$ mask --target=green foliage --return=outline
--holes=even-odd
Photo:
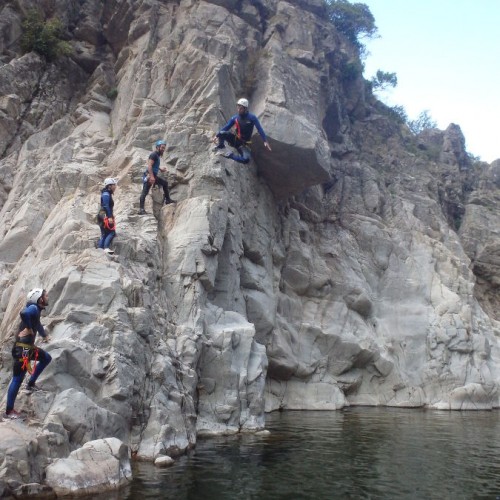
[[[348,0],[326,0],[327,10],[329,19],[340,33],[347,37],[351,42],[360,49],[364,48],[359,39],[364,37],[373,38],[377,33],[377,28],[375,24],[375,20],[368,6],[362,3],[355,3],[351,4]]]
[[[116,99],[116,98],[118,95],[118,90],[116,87],[112,87],[106,94],[109,99],[112,100]]]
[[[407,123],[408,117],[406,111],[404,107],[400,105],[395,105],[397,106],[390,107],[389,110],[390,115],[398,122],[403,123]]]
[[[420,133],[424,130],[433,128],[437,128],[437,124],[430,115],[428,110],[423,110],[419,115],[416,120],[410,120],[407,122],[410,129],[416,135]]]
[[[376,76],[372,77],[371,81],[372,89],[375,90],[385,90],[389,87],[395,88],[398,82],[396,73],[391,73],[378,70]]]
[[[473,165],[480,164],[481,162],[481,157],[477,155],[475,155],[469,152],[467,152],[467,155],[470,161]]]
[[[351,82],[355,80],[362,75],[364,68],[362,63],[358,60],[353,60],[345,62],[341,67],[341,77],[343,82]]]
[[[72,51],[71,45],[63,39],[64,30],[61,21],[57,18],[53,18],[45,21],[38,10],[34,9],[29,11],[22,24],[23,30],[21,41],[21,46],[24,52],[35,51],[49,61],[52,61],[62,56],[69,55]]]

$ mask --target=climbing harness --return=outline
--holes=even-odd
[[[245,146],[250,149],[252,144],[251,140],[249,141],[245,141],[242,139],[241,132],[241,127],[238,119],[235,120],[236,133],[236,137],[241,144],[241,145]]]
[[[31,374],[35,371],[39,353],[38,348],[30,344],[20,343],[22,342],[16,342],[15,347],[22,347],[22,352],[21,356],[18,360],[22,363],[21,370],[26,371]],[[33,365],[31,365],[31,361],[33,361]]]
[[[114,231],[116,226],[115,225],[115,221],[113,217],[113,222],[110,222],[110,218],[109,217],[105,217],[103,222],[105,229],[107,229],[109,231]]]

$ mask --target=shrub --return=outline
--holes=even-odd
[[[428,110],[423,110],[419,115],[416,120],[408,120],[408,126],[412,132],[416,135],[426,129],[436,128],[437,124],[430,115]]]
[[[344,62],[341,67],[341,77],[343,82],[351,82],[355,80],[362,75],[364,68],[363,64],[358,60],[352,60]]]
[[[106,94],[109,99],[112,100],[116,99],[116,98],[118,95],[118,90],[116,87],[112,87]]]
[[[330,20],[339,32],[348,38],[348,40],[361,50],[364,48],[359,39],[363,37],[373,38],[377,33],[377,28],[375,24],[375,20],[368,6],[362,3],[351,3],[346,0],[326,0],[328,16]]]
[[[62,56],[69,55],[72,51],[71,45],[62,38],[64,32],[62,22],[57,18],[53,18],[45,21],[38,10],[33,9],[29,11],[22,24],[23,30],[21,41],[21,47],[24,52],[35,51],[49,61],[52,61]]]
[[[406,123],[408,118],[407,115],[406,111],[404,107],[400,105],[396,105],[388,108],[389,114],[391,116],[398,122],[401,123]]]
[[[372,77],[370,82],[373,90],[385,90],[389,87],[396,87],[398,82],[396,73],[391,73],[378,70],[376,76]]]

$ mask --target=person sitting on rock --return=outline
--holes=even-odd
[[[116,235],[115,224],[115,220],[113,212],[114,203],[113,199],[113,195],[116,189],[117,183],[117,179],[111,178],[106,178],[104,182],[104,187],[101,192],[101,198],[100,202],[101,206],[98,217],[98,221],[101,231],[101,237],[98,244],[98,248],[102,249],[109,254],[113,254],[114,252],[110,247],[113,240]]]
[[[230,118],[226,125],[219,131],[213,139],[213,142],[218,144],[214,149],[218,154],[231,159],[237,162],[245,164],[249,163],[251,154],[250,145],[251,147],[251,138],[255,126],[264,142],[264,146],[270,151],[272,150],[267,141],[266,135],[257,117],[248,111],[249,103],[247,99],[242,98],[237,101],[237,114]],[[238,156],[231,152],[219,151],[225,148],[225,140],[238,151]],[[235,125],[236,133],[230,132],[230,129]]]
[[[164,203],[165,205],[176,202],[170,198],[168,187],[168,184],[166,180],[158,176],[158,171],[165,172],[167,167],[160,167],[160,160],[166,148],[166,142],[162,140],[158,140],[155,144],[155,151],[150,154],[148,158],[147,170],[143,173],[143,187],[140,199],[140,206],[139,215],[147,214],[144,208],[146,197],[152,187],[156,184],[160,185],[163,189],[164,197]]]
[[[48,293],[44,289],[36,288],[27,293],[27,304],[20,313],[21,321],[12,352],[14,360],[13,369],[13,377],[8,389],[6,411],[2,418],[15,420],[24,418],[21,414],[14,410],[14,405],[20,388],[27,372],[31,374],[25,392],[30,393],[41,390],[36,384],[37,379],[53,358],[44,350],[34,345],[36,334],[39,333],[43,338],[45,342],[49,342],[49,337],[46,333],[40,319],[41,311],[49,304]],[[34,361],[34,366],[32,371],[31,361]]]

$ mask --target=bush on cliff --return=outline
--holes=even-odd
[[[373,38],[377,33],[377,28],[375,24],[375,20],[368,6],[362,3],[351,3],[346,0],[325,0],[327,6],[328,16],[330,20],[339,32],[343,34],[350,42],[361,50],[364,48],[359,39],[363,37]]]
[[[375,91],[383,91],[391,87],[393,88],[396,87],[398,82],[396,73],[392,72],[386,72],[381,70],[377,70],[376,74],[370,81],[371,88]]]
[[[41,13],[38,10],[34,9],[29,11],[22,24],[23,30],[21,41],[21,47],[24,52],[28,52],[35,51],[49,61],[52,61],[64,55],[69,55],[72,51],[70,44],[62,39],[64,32],[62,22],[57,18],[53,18],[48,20],[44,20]]]
[[[437,128],[437,123],[431,116],[428,110],[424,110],[418,115],[417,119],[413,120],[409,120],[407,123],[411,131],[416,135],[427,129]]]

